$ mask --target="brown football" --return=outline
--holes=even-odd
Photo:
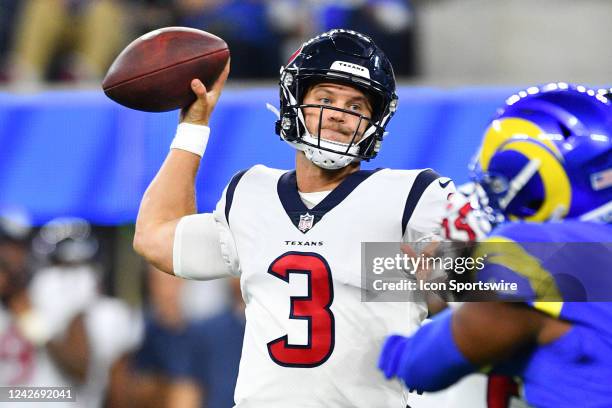
[[[151,112],[160,112],[172,110],[187,106],[195,100],[195,94],[191,91],[190,83],[193,78],[198,78],[209,88],[219,76],[230,56],[226,42],[220,38],[204,31],[183,27],[167,27],[150,32],[138,38],[128,45],[117,57],[109,69],[102,83],[103,90],[109,98],[129,108]]]

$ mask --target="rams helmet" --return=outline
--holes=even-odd
[[[485,133],[481,147],[471,167],[472,177],[482,188],[486,194],[486,203],[480,203],[489,212],[494,223],[505,218],[539,222],[564,218],[597,219],[609,223],[612,210],[612,104],[603,94],[583,86],[563,83],[552,83],[539,87],[531,87],[508,98],[505,105],[490,123]]]

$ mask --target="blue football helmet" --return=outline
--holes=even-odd
[[[480,149],[471,166],[472,178],[484,191],[480,201],[483,209],[494,225],[506,219],[541,222],[566,218],[576,218],[609,222],[612,211],[612,103],[603,94],[589,88],[561,83],[552,83],[539,87],[532,87],[508,98],[504,107],[500,109],[486,130]]]
[[[276,133],[295,148],[304,151],[307,158],[320,167],[331,169],[341,168],[356,160],[368,160],[376,156],[380,148],[387,124],[397,108],[396,82],[391,63],[380,48],[367,36],[350,30],[335,29],[320,35],[304,43],[292,56],[286,66],[281,69],[280,80],[280,117],[276,124]],[[319,82],[337,82],[358,88],[366,94],[372,103],[373,112],[370,118],[357,114],[353,111],[331,107],[326,105],[303,105],[303,99],[310,86]],[[341,111],[347,114],[359,116],[359,123],[350,143],[331,142],[321,138],[321,122],[315,134],[311,134],[306,128],[303,111],[305,107],[320,108],[320,118],[325,108]],[[367,127],[363,135],[357,135],[359,127],[362,123],[367,123]]]

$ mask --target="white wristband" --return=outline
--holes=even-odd
[[[210,134],[210,127],[203,125],[198,125],[187,123],[179,123],[175,136],[170,146],[171,149],[178,149],[187,151],[195,154],[201,157],[203,156]]]

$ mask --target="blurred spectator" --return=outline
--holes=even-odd
[[[287,59],[299,46],[303,40],[321,32],[336,28],[351,29],[370,36],[385,52],[393,64],[397,76],[413,76],[417,74],[418,68],[416,41],[415,13],[410,0],[308,0],[304,1],[294,0],[271,0],[269,4],[271,20],[278,31],[283,32],[285,36],[285,45],[283,51],[283,60]]]
[[[17,275],[25,276],[24,272],[27,268],[28,252],[29,241],[31,232],[31,221],[29,215],[23,209],[16,207],[3,207],[0,210],[0,262],[5,270],[5,274],[0,275],[0,291],[9,295],[9,284],[14,284],[21,279]],[[19,285],[27,283],[25,281],[19,283]],[[18,289],[17,285],[14,290]]]
[[[201,281],[189,280],[185,281],[182,289],[181,304],[181,308],[186,319],[191,320],[200,320],[205,319],[217,314],[226,308],[230,301],[227,289],[227,284],[224,280],[218,279],[219,280]]]
[[[124,356],[113,367],[111,377],[111,386],[109,390],[108,405],[113,408],[134,407],[175,407],[188,408],[201,406],[202,392],[194,377],[192,356],[194,341],[194,327],[185,319],[181,309],[181,296],[183,281],[163,273],[149,265],[147,274],[149,297],[149,304],[145,311],[145,328],[142,343],[136,353]]]
[[[313,14],[313,5],[311,0],[268,0],[268,18],[275,30],[281,37],[281,42],[278,47],[281,57],[281,65],[284,65],[289,58],[301,45],[304,41],[319,32],[318,25]]]
[[[11,308],[14,308],[26,289],[30,275],[27,264],[29,243],[31,228],[27,214],[20,210],[11,209],[7,210],[3,208],[0,214],[0,354],[0,384],[8,386],[26,383],[34,374],[35,348],[30,342],[26,341],[18,328],[11,312]]]
[[[178,25],[177,20],[178,7],[177,4],[178,0],[131,0],[135,8],[131,9],[130,21],[131,29],[134,38],[153,30],[163,27]]]
[[[5,284],[1,285],[3,306],[0,312],[0,383],[5,385],[26,386],[57,386],[72,387],[77,402],[66,402],[64,406],[77,407],[97,407],[102,406],[110,366],[117,357],[123,354],[137,343],[134,322],[127,307],[119,301],[101,296],[98,292],[98,272],[92,261],[97,251],[97,241],[90,234],[90,226],[82,219],[57,219],[44,226],[34,240],[32,245],[44,256],[49,265],[34,273],[30,281],[26,262],[17,270],[12,271],[5,266],[3,273]],[[20,240],[21,251],[28,249],[26,240]]]
[[[30,85],[38,83],[52,75],[63,75],[64,79],[73,79],[79,81],[97,80],[102,77],[105,71],[124,43],[126,35],[126,13],[124,1],[120,0],[21,0],[13,38],[12,54],[9,61],[8,74],[10,80],[19,84]],[[65,55],[66,67],[53,66],[58,54]],[[58,74],[58,70],[64,73]]]
[[[386,52],[393,63],[398,76],[413,76],[417,71],[414,12],[409,0],[106,0],[0,0],[0,28],[3,34],[0,38],[0,58],[11,37],[6,73],[9,80],[18,85],[32,87],[47,79],[73,80],[86,82],[100,79],[116,55],[129,40],[154,29],[166,26],[181,25],[209,31],[223,38],[229,45],[232,57],[232,79],[276,79],[281,66],[292,52],[306,39],[315,33],[335,28],[348,28],[370,35]]]
[[[11,39],[14,23],[14,18],[17,7],[17,0],[0,0],[0,63],[5,59]]]
[[[341,27],[352,29],[370,36],[378,46],[382,48],[392,63],[397,76],[415,76],[418,72],[416,27],[415,22],[415,12],[409,0],[365,0],[362,5],[348,12],[345,16],[346,20],[333,21],[339,16],[334,16],[332,12],[328,14],[324,20],[328,26],[324,30]]]
[[[150,265],[148,271],[149,304],[145,314],[145,335],[139,350],[132,355],[123,357],[113,368],[109,398],[109,406],[114,408],[133,407],[192,407],[225,408],[233,406],[233,399],[244,333],[244,306],[240,293],[239,280],[231,281],[232,304],[225,306],[221,312],[209,318],[197,321],[187,320],[181,306],[185,281],[161,272]]]
[[[230,281],[230,288],[233,302],[217,315],[202,321],[196,325],[196,341],[194,349],[195,372],[198,382],[205,391],[205,408],[223,408],[232,407],[234,400],[233,396],[237,378],[245,327],[244,303],[242,299],[239,279],[233,277]]]
[[[227,42],[231,52],[232,62],[231,78],[250,78],[254,79],[277,78],[280,67],[279,45],[279,37],[268,20],[268,2],[264,0],[176,0],[179,8],[179,24],[186,26],[208,31],[222,38]]]

